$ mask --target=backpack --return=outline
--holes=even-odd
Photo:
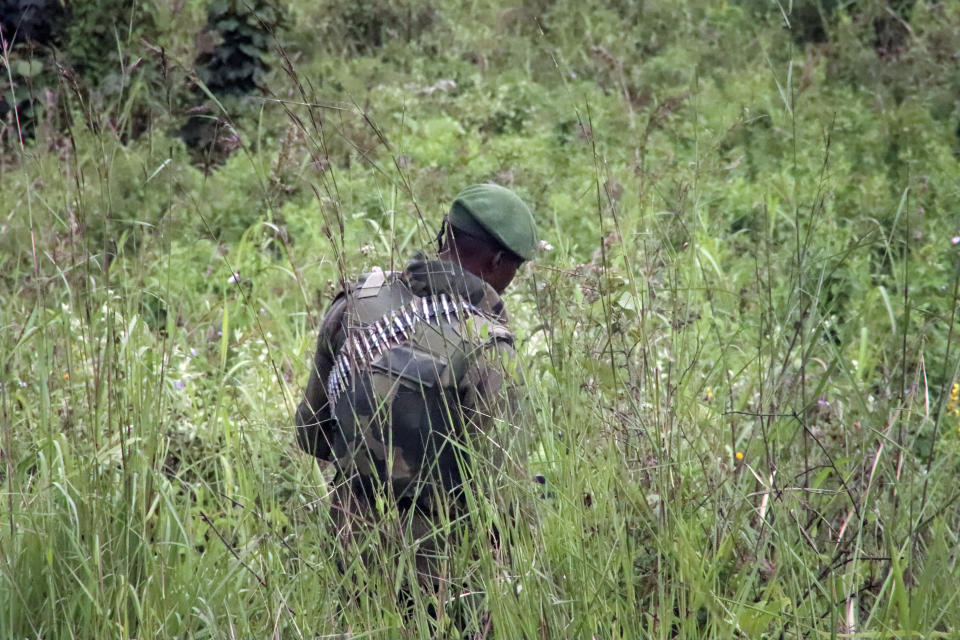
[[[496,316],[485,299],[492,291],[482,280],[448,261],[414,260],[403,274],[374,270],[347,293],[343,325],[345,338],[327,382],[327,394],[336,422],[332,450],[339,473],[355,493],[371,497],[376,489],[386,488],[400,505],[430,503],[438,490],[451,495],[462,483],[470,459],[464,449],[468,428],[475,415],[466,384],[461,384],[482,350],[494,340],[513,341],[502,314]]]

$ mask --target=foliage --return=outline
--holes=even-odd
[[[55,0],[3,0],[0,4],[0,29],[9,47],[21,42],[31,42],[43,45],[51,43],[59,39],[65,14],[64,6]]]
[[[952,3],[817,3],[823,37],[797,34],[811,4],[674,1],[433,5],[422,29],[416,26],[417,3],[289,3],[274,55],[260,39],[239,84],[259,81],[264,97],[221,96],[194,65],[212,4],[136,5],[99,59],[60,72],[42,50],[21,43],[4,52],[6,94],[18,105],[38,60],[53,106],[36,111],[34,139],[13,137],[0,154],[0,616],[0,637],[455,636],[449,593],[402,592],[413,579],[411,546],[386,547],[374,532],[357,541],[372,563],[340,548],[329,528],[327,471],[295,450],[292,421],[320,316],[341,278],[374,265],[397,269],[412,250],[429,247],[444,208],[465,183],[488,180],[511,186],[533,206],[548,250],[523,271],[507,298],[526,367],[528,427],[536,437],[524,479],[493,474],[472,498],[475,535],[460,540],[449,563],[486,592],[487,637],[627,638],[954,637],[960,627],[960,600],[945,586],[958,580],[960,434],[958,332],[960,252],[955,51],[960,32],[960,11]],[[197,79],[211,90],[203,113],[231,136],[231,153],[198,164],[177,133],[197,101]],[[878,47],[877,19],[908,25],[903,42]]]
[[[427,33],[437,20],[438,12],[428,3],[413,2],[409,0],[361,0],[351,3],[325,2],[317,4],[318,13],[316,30],[321,36],[319,44],[334,53],[348,54],[373,53],[382,48],[389,42],[408,42],[417,40]]]
[[[216,36],[219,41],[210,50],[202,52],[198,62],[201,77],[209,90],[218,95],[244,95],[252,92],[258,87],[261,77],[270,69],[263,57],[270,51],[272,34],[282,23],[280,10],[271,3],[261,0],[253,4],[233,0],[214,2],[207,8],[208,18],[207,30]]]

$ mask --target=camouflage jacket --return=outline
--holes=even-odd
[[[515,420],[518,377],[512,337],[502,299],[488,284],[452,263],[426,259],[418,253],[401,274],[388,274],[375,270],[337,295],[322,321],[307,389],[296,415],[298,445],[305,451],[335,464],[339,482],[346,482],[355,493],[368,495],[379,486],[388,486],[398,502],[421,501],[438,489],[448,493],[460,487],[471,453],[498,467],[524,439]]]

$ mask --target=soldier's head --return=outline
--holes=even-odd
[[[533,259],[537,246],[536,230],[532,214],[520,198],[509,189],[494,184],[479,184],[467,187],[456,197],[439,235],[441,257],[459,262],[463,268],[484,280],[500,294],[509,286],[522,262]]]

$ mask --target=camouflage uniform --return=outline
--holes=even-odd
[[[503,301],[490,285],[451,262],[427,259],[418,253],[401,274],[375,270],[337,296],[323,320],[309,382],[296,416],[299,446],[319,459],[333,461],[336,470],[330,510],[342,541],[349,542],[359,521],[375,524],[379,517],[374,507],[378,494],[387,496],[397,506],[408,535],[420,542],[416,562],[424,579],[437,583],[437,540],[429,535],[441,504],[462,512],[461,487],[479,462],[501,466],[522,443],[515,415],[516,360]],[[470,461],[465,450],[477,453],[482,460]]]

